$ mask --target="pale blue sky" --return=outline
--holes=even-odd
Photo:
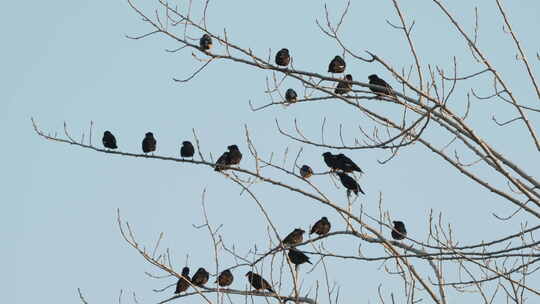
[[[196,128],[205,153],[220,154],[227,145],[236,143],[245,154],[242,166],[251,167],[242,126],[247,123],[260,153],[267,156],[273,151],[281,155],[286,146],[296,152],[302,145],[287,140],[276,132],[274,117],[289,129],[296,117],[308,133],[318,139],[323,116],[328,120],[327,138],[332,138],[341,122],[352,131],[359,124],[369,128],[369,121],[343,105],[328,103],[273,108],[254,113],[249,110],[248,99],[259,105],[268,101],[263,80],[269,74],[240,65],[217,61],[187,85],[174,83],[172,77],[184,78],[200,65],[187,53],[167,54],[164,49],[178,46],[158,35],[138,42],[124,38],[124,34],[143,34],[149,29],[123,1],[5,1],[0,3],[2,43],[0,50],[0,127],[5,132],[0,160],[2,193],[0,232],[4,245],[0,253],[0,303],[78,303],[76,288],[80,286],[90,304],[116,301],[120,289],[138,294],[141,303],[155,303],[173,293],[155,294],[151,291],[175,281],[170,279],[159,282],[146,277],[143,271],[157,272],[121,240],[115,221],[117,207],[135,228],[140,242],[151,246],[161,231],[165,232],[164,246],[172,248],[178,271],[190,253],[192,270],[200,266],[213,269],[211,248],[206,230],[194,230],[192,224],[201,224],[200,193],[207,187],[207,205],[212,223],[221,224],[226,243],[245,253],[252,245],[266,246],[266,223],[249,197],[239,195],[238,187],[209,168],[102,154],[45,141],[34,134],[30,121],[32,115],[43,130],[62,133],[64,120],[76,138],[94,121],[94,143],[100,144],[102,132],[108,129],[116,135],[121,150],[139,152],[144,133],[151,130],[157,138],[159,155],[177,155],[181,141],[192,138],[191,128]],[[403,151],[395,161],[381,167],[376,160],[386,158],[384,150],[347,152],[366,172],[361,184],[368,196],[361,198],[367,211],[376,214],[379,192],[383,191],[385,207],[397,218],[405,220],[411,237],[425,238],[429,209],[443,212],[465,244],[501,236],[518,228],[517,222],[501,223],[491,218],[491,212],[507,212],[513,209],[466,179],[418,145]],[[295,59],[295,67],[325,73],[328,61],[341,50],[319,32],[313,20],[324,17],[323,1],[278,1],[247,5],[230,1],[211,1],[208,28],[219,33],[226,26],[230,39],[266,58],[268,49],[289,48]],[[398,23],[390,1],[354,1],[344,27],[344,38],[354,51],[370,50],[399,67],[413,63],[401,34],[386,25],[385,19]],[[461,60],[460,73],[478,72],[457,34],[429,1],[407,1],[404,15],[417,19],[414,33],[423,63],[450,67],[454,54]],[[480,43],[522,100],[535,99],[527,85],[521,85],[516,77],[524,70],[514,59],[511,42],[502,32],[494,3],[478,0],[453,3],[451,9],[471,32],[474,2],[480,9]],[[283,235],[299,225],[305,228],[324,215],[337,222],[336,214],[299,196],[264,185],[254,186]],[[339,275],[352,281],[343,285],[341,296],[344,302],[378,302],[376,288],[381,282],[389,291],[400,293],[400,281],[381,272],[376,264],[331,261],[335,270],[331,274],[333,281]],[[475,103],[473,109],[478,118],[473,125],[499,148],[525,165],[535,157],[528,143],[517,150],[513,144],[522,141],[519,125],[499,129],[489,120],[492,110],[508,109],[496,105]],[[531,56],[539,49],[540,1],[505,1],[514,27]],[[373,72],[388,80],[392,79],[378,65],[351,61],[348,57],[348,71],[363,82]],[[304,146],[303,161],[319,171],[325,168],[321,155],[324,150]],[[326,176],[313,179],[335,199],[343,199],[343,191],[334,189]],[[357,241],[348,249],[337,239],[326,242],[342,253],[353,254]],[[460,88],[453,102],[464,105],[468,85]],[[302,276],[308,286],[321,275],[319,270]],[[244,287],[243,270],[236,272],[235,288]],[[367,254],[381,254],[381,250],[364,244]],[[233,260],[224,253],[222,264],[229,266]],[[286,85],[300,90],[299,84],[288,79]],[[200,303],[196,297],[183,303]],[[532,173],[539,173],[536,160]],[[484,87],[485,95],[491,94],[490,88]],[[501,120],[514,117],[508,112]]]

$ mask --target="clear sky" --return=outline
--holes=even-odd
[[[181,141],[192,138],[191,128],[196,128],[205,154],[220,155],[228,144],[237,144],[244,153],[243,167],[254,167],[248,154],[243,127],[247,124],[261,155],[282,154],[286,147],[295,153],[303,146],[302,163],[309,163],[317,172],[326,168],[320,156],[325,150],[300,145],[279,135],[274,124],[275,117],[290,130],[295,117],[307,133],[318,140],[322,118],[328,119],[327,138],[336,138],[340,122],[350,132],[345,135],[351,140],[358,125],[371,128],[370,122],[339,103],[320,103],[274,108],[254,113],[249,110],[248,99],[257,104],[269,102],[264,92],[267,73],[227,62],[216,62],[188,84],[173,83],[172,77],[185,78],[200,65],[187,51],[175,54],[163,52],[178,45],[158,35],[138,42],[126,39],[124,34],[140,34],[150,30],[123,1],[79,1],[6,1],[0,2],[2,43],[0,50],[0,126],[4,133],[0,162],[1,174],[0,234],[3,244],[0,254],[0,303],[77,303],[77,287],[81,288],[90,304],[115,302],[121,288],[127,293],[136,292],[141,303],[154,303],[171,295],[172,290],[156,295],[152,290],[173,283],[174,279],[152,280],[143,271],[158,273],[121,239],[115,220],[117,207],[132,225],[140,242],[151,246],[162,230],[166,234],[162,245],[172,249],[177,272],[184,266],[186,253],[190,255],[190,267],[213,269],[211,244],[206,230],[193,229],[193,224],[202,224],[201,193],[207,188],[207,205],[211,223],[224,225],[221,231],[227,244],[244,253],[254,246],[267,247],[266,222],[252,201],[237,186],[207,167],[107,155],[43,140],[33,132],[30,116],[46,131],[62,133],[64,120],[77,139],[94,121],[93,143],[100,144],[103,130],[112,130],[122,151],[139,152],[144,133],[150,131],[156,135],[159,155],[178,155]],[[518,229],[518,222],[500,223],[491,216],[491,212],[506,214],[513,209],[460,175],[418,145],[406,149],[387,166],[376,163],[388,155],[380,150],[347,153],[367,172],[361,183],[367,194],[360,201],[373,216],[377,212],[379,193],[383,193],[384,205],[394,217],[405,220],[411,237],[425,239],[428,211],[442,212],[464,244],[495,238]],[[290,48],[298,68],[324,73],[329,60],[340,52],[338,46],[319,32],[314,21],[324,17],[324,1],[277,1],[271,2],[211,1],[208,27],[218,34],[226,26],[230,39],[266,58],[269,49]],[[370,50],[399,67],[413,63],[400,32],[390,28],[384,20],[398,21],[390,1],[353,1],[350,14],[344,25],[344,38],[354,51]],[[423,63],[450,67],[454,54],[460,61],[462,74],[482,70],[472,62],[463,43],[430,1],[402,1],[409,20],[416,19],[414,34]],[[452,1],[451,9],[468,31],[472,31],[475,4],[480,8],[480,43],[523,99],[536,97],[516,80],[523,69],[514,59],[510,40],[503,35],[494,1]],[[379,269],[380,263],[346,263],[333,260],[330,280],[342,283],[342,302],[378,303],[376,288],[381,283],[388,292],[400,293],[400,279],[391,278]],[[283,236],[297,226],[305,229],[324,214],[337,223],[337,214],[304,198],[263,184],[254,186]],[[535,157],[528,143],[517,150],[513,144],[523,142],[518,127],[496,128],[490,119],[490,111],[501,107],[475,103],[478,131],[523,165]],[[514,27],[531,56],[539,50],[540,1],[505,1]],[[348,57],[348,71],[361,82],[374,72],[390,81],[391,77],[378,65],[352,61]],[[343,192],[332,186],[326,175],[313,180],[337,200],[344,200]],[[341,237],[326,243],[342,254],[354,254],[358,241],[345,245]],[[313,272],[301,274],[307,287],[321,277],[320,267]],[[453,102],[465,105],[465,95],[470,86],[462,86]],[[245,288],[244,270],[238,270],[235,288]],[[368,255],[381,254],[381,250],[365,243],[362,247]],[[334,12],[345,6],[343,1],[331,1]],[[222,262],[226,267],[234,261],[224,252]],[[286,86],[301,90],[298,83],[287,79]],[[450,293],[451,302],[457,303],[457,295]],[[539,174],[536,160],[531,172]],[[200,303],[195,297],[183,303]],[[513,116],[502,112],[502,120]]]

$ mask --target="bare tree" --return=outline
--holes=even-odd
[[[156,10],[147,12],[129,0],[129,5],[149,27],[149,32],[128,38],[136,40],[158,35],[178,44],[178,48],[166,51],[174,53],[189,49],[198,68],[184,79],[173,79],[182,83],[190,81],[214,62],[222,61],[267,73],[266,91],[268,102],[262,105],[248,104],[254,112],[272,107],[307,106],[312,102],[331,102],[344,105],[371,122],[370,128],[359,127],[354,140],[346,141],[341,128],[337,131],[338,143],[325,141],[326,121],[322,122],[319,139],[307,135],[295,119],[292,132],[276,122],[277,132],[292,141],[302,143],[306,148],[315,147],[349,151],[374,149],[386,152],[386,157],[378,161],[381,165],[394,161],[401,150],[419,145],[468,180],[515,208],[514,212],[505,216],[495,214],[487,205],[485,210],[501,221],[512,222],[517,229],[502,237],[479,236],[476,244],[462,245],[443,215],[434,214],[428,219],[429,231],[425,239],[408,235],[404,241],[388,239],[393,228],[390,211],[385,209],[381,194],[378,214],[367,214],[353,196],[332,197],[300,173],[302,148],[290,158],[287,151],[280,161],[273,155],[267,158],[259,154],[247,127],[244,134],[252,165],[226,166],[219,172],[252,199],[266,219],[268,228],[268,242],[264,249],[254,248],[245,254],[225,244],[219,226],[214,226],[207,218],[204,192],[201,199],[205,223],[197,229],[207,229],[214,253],[215,270],[211,276],[216,276],[225,268],[251,270],[266,277],[275,292],[192,285],[186,293],[170,296],[158,303],[166,303],[182,297],[200,297],[201,301],[212,303],[243,301],[241,297],[274,299],[280,302],[314,303],[339,301],[339,289],[329,283],[328,274],[334,261],[384,262],[385,275],[399,277],[403,282],[402,295],[386,294],[382,285],[378,291],[380,303],[398,303],[397,297],[411,304],[427,298],[434,303],[448,303],[447,292],[474,293],[480,303],[531,302],[539,295],[537,270],[540,257],[540,242],[536,240],[540,215],[540,184],[528,167],[524,167],[493,146],[477,129],[478,125],[493,124],[501,129],[514,123],[525,136],[518,149],[540,149],[540,144],[533,119],[529,117],[540,111],[535,105],[540,99],[540,91],[529,59],[500,0],[491,1],[498,10],[504,31],[514,44],[517,61],[524,67],[521,82],[529,84],[537,100],[524,100],[515,93],[488,56],[498,56],[498,50],[484,50],[479,45],[478,13],[475,8],[475,28],[469,34],[442,0],[429,0],[441,18],[445,18],[459,35],[460,41],[476,63],[477,72],[467,75],[458,74],[459,60],[454,57],[452,70],[446,71],[438,66],[425,65],[417,52],[413,32],[415,22],[408,19],[398,0],[392,0],[396,21],[387,24],[404,36],[411,59],[410,64],[388,62],[383,54],[352,50],[342,38],[342,23],[349,17],[350,1],[335,21],[325,5],[325,19],[316,23],[322,34],[331,39],[342,49],[342,55],[350,66],[355,62],[366,62],[380,65],[393,77],[394,89],[350,79],[320,74],[294,66],[294,51],[291,62],[283,67],[273,62],[277,50],[270,50],[268,54],[258,54],[229,38],[227,31],[217,32],[207,27],[208,0],[198,14],[193,11],[191,0],[182,3],[182,9],[163,0],[156,0]],[[254,185],[263,183],[270,185],[278,190],[287,191],[333,209],[347,228],[307,239],[293,246],[318,259],[313,267],[323,268],[326,276],[306,288],[299,279],[301,272],[287,257],[288,247],[264,207],[261,196]],[[63,137],[43,132],[32,119],[35,132],[45,139],[102,153],[183,163],[214,169],[216,160],[204,151],[194,130],[197,158],[189,159],[103,149],[91,143],[92,133],[87,139],[75,140],[65,125]],[[183,278],[173,264],[170,249],[160,249],[161,235],[151,250],[139,243],[131,226],[122,219],[118,210],[118,223],[123,239],[162,274],[147,274],[154,279],[169,278],[169,285],[155,291],[164,292],[176,284],[169,277]],[[337,236],[360,240],[380,247],[382,254],[375,256],[366,255],[360,250],[343,256],[325,245],[323,241]],[[515,117],[501,122],[496,117],[507,113],[492,113],[492,122],[474,114],[470,105],[476,101],[502,104]],[[284,79],[293,79],[304,88],[296,99],[286,98]],[[334,171],[313,173],[328,176],[327,182],[342,187]],[[231,255],[237,263],[229,268],[220,264],[221,255]],[[465,83],[475,83],[464,99],[456,94]],[[204,47],[198,41],[205,34],[215,43],[213,48]],[[387,104],[392,110],[385,113],[372,107],[373,102]],[[341,83],[351,91],[339,92],[334,89]],[[321,295],[324,284],[327,295]]]

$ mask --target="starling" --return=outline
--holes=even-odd
[[[407,232],[404,223],[401,221],[393,221],[394,227],[391,233],[392,238],[396,240],[401,240],[405,238],[407,234]]]
[[[343,81],[338,82],[337,86],[334,91],[335,94],[342,95],[349,93],[352,89],[352,83],[353,79],[351,74],[347,74],[344,78]]]
[[[302,177],[306,179],[312,176],[313,175],[313,171],[312,168],[307,165],[303,165],[300,169],[300,174]]]
[[[211,37],[207,34],[205,34],[200,38],[199,45],[201,50],[204,51],[211,49],[212,45],[212,41]]]
[[[230,145],[229,147],[228,145],[229,155],[227,165],[238,165],[240,162],[242,158],[242,154],[239,150],[237,145]]]
[[[220,285],[218,286],[225,287],[231,285],[234,279],[234,278],[230,270],[228,269],[220,273],[217,280],[215,281]]]
[[[314,233],[318,234],[320,236],[327,234],[330,231],[331,225],[327,218],[328,217],[323,217],[315,223],[311,229],[310,234],[310,235]]]
[[[349,196],[351,191],[355,193],[355,195],[358,195],[358,192],[362,192],[360,193],[365,194],[362,190],[359,185],[353,178],[346,174],[341,172],[337,172],[338,175],[342,184],[346,189],[347,187],[347,196]]]
[[[275,59],[276,64],[279,66],[286,66],[290,63],[290,59],[289,50],[285,48],[284,48],[277,52]]]
[[[340,169],[345,172],[348,173],[355,171],[362,173],[364,172],[349,158],[343,154],[337,154],[339,155],[335,155],[336,164],[338,169]]]
[[[199,268],[195,274],[193,276],[191,280],[192,284],[197,286],[202,287],[208,282],[209,278],[209,273],[203,268]]]
[[[306,263],[313,264],[309,261],[309,257],[302,252],[298,250],[294,249],[290,248],[292,249],[289,249],[288,256],[291,262],[296,265],[298,266],[299,265],[308,262]]]
[[[299,228],[296,228],[296,229],[286,236],[282,241],[284,245],[287,245],[292,246],[301,243],[303,240],[303,235],[305,232],[305,231]]]
[[[145,154],[156,150],[156,140],[154,137],[152,132],[147,132],[145,135],[145,137],[142,142],[142,149]]]
[[[255,290],[265,289],[273,293],[275,293],[270,284],[263,278],[259,275],[254,273],[252,271],[248,271],[245,276],[247,276],[249,282]]]
[[[327,165],[332,171],[338,169],[336,155],[332,155],[330,152],[326,152],[322,154],[323,157],[325,162]]]
[[[178,294],[185,291],[189,288],[190,284],[189,283],[190,278],[189,277],[189,273],[190,269],[188,267],[184,267],[182,271],[182,276],[184,277],[179,278],[179,279],[176,286],[175,294]]]
[[[333,73],[342,73],[345,71],[346,65],[346,64],[344,60],[341,56],[335,56],[330,63],[328,68],[328,72]]]
[[[230,157],[230,153],[228,152],[224,152],[218,159],[215,165],[215,171],[220,171],[226,168],[223,168],[228,165]]]
[[[190,141],[183,141],[182,146],[180,150],[181,157],[185,158],[188,157],[193,157],[195,151],[194,147]]]
[[[286,91],[285,96],[285,98],[287,102],[292,103],[296,101],[297,99],[297,93],[291,88],[290,88]]]
[[[102,139],[103,145],[105,148],[112,149],[117,149],[117,145],[115,136],[109,131],[105,131]]]
[[[369,79],[369,84],[376,85],[383,87],[387,88],[386,89],[372,88],[370,86],[370,90],[378,94],[390,95],[395,96],[393,92],[391,91],[392,87],[384,80],[380,78],[375,74],[373,74],[368,77]]]

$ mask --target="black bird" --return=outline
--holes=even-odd
[[[312,168],[307,165],[303,165],[300,169],[300,174],[302,177],[307,179],[313,175],[313,171]]]
[[[287,102],[292,103],[296,101],[297,99],[297,93],[291,88],[290,88],[286,91],[285,96],[285,98]]]
[[[219,285],[219,286],[224,287],[231,285],[234,279],[234,278],[230,270],[228,269],[221,272],[216,281]]]
[[[156,145],[157,143],[155,138],[154,137],[152,132],[147,132],[145,135],[145,137],[142,142],[142,149],[145,154],[148,153],[152,152],[156,150]]]
[[[349,196],[351,191],[355,193],[355,195],[358,195],[358,192],[362,192],[360,193],[365,194],[358,184],[353,178],[346,174],[341,172],[337,172],[338,175],[342,184],[346,189],[347,187],[347,196]]]
[[[214,171],[220,171],[226,168],[224,167],[227,166],[229,162],[230,157],[230,153],[228,152],[224,152],[218,159],[216,162]]]
[[[310,234],[310,235],[314,233],[318,234],[320,236],[327,234],[330,230],[331,229],[331,225],[327,218],[328,217],[323,217],[315,223],[311,229]]]
[[[296,228],[296,229],[286,236],[282,241],[284,245],[287,245],[292,246],[301,243],[303,240],[303,235],[305,232],[305,231],[299,228]]]
[[[335,94],[342,95],[349,93],[352,89],[352,83],[353,79],[351,74],[346,74],[343,80],[343,81],[338,82],[337,86],[334,91]]]
[[[302,252],[298,250],[291,248],[290,250],[289,248],[288,256],[291,262],[296,265],[298,266],[299,265],[308,262],[306,263],[313,264],[309,261],[309,257]]]
[[[336,157],[336,155],[334,155],[329,152],[326,152],[322,154],[323,157],[325,162],[327,165],[332,171],[338,169],[338,165]]]
[[[375,74],[371,74],[373,75],[368,76],[369,80],[369,84],[376,85],[387,88],[386,89],[370,88],[370,90],[378,94],[390,95],[395,96],[395,94],[391,91],[392,87],[384,80],[380,78]]]
[[[228,165],[235,165],[239,164],[242,158],[242,154],[239,150],[238,146],[236,145],[232,145],[228,146],[228,148],[229,152]]]
[[[211,49],[212,45],[212,41],[211,37],[207,34],[205,34],[200,38],[199,45],[201,50],[204,51]]]
[[[275,59],[276,64],[279,66],[287,66],[290,62],[290,57],[289,50],[285,48],[284,48],[277,52]]]
[[[190,280],[189,275],[190,270],[188,267],[184,267],[182,271],[182,277],[178,281],[176,287],[175,294],[178,294],[187,290],[189,287],[190,286],[189,281]]]
[[[103,145],[105,148],[112,149],[117,149],[117,145],[115,136],[109,131],[105,131],[102,139]]]
[[[339,56],[335,56],[330,63],[328,68],[328,72],[333,73],[342,73],[345,71],[346,65],[345,61],[344,60],[341,56],[337,55]]]
[[[349,158],[343,154],[339,154],[334,156],[335,157],[335,161],[337,168],[347,173],[352,173],[350,172],[356,171],[362,173],[364,172]]]
[[[208,282],[209,278],[209,273],[203,268],[199,268],[195,274],[193,276],[191,280],[192,284],[201,287],[203,286]]]
[[[248,271],[245,276],[247,276],[249,282],[255,290],[265,289],[273,293],[274,293],[274,291],[269,283],[263,278],[259,275],[252,272],[252,271]]]
[[[405,238],[407,234],[407,232],[404,223],[401,221],[393,221],[394,227],[391,233],[392,238],[396,240],[401,240]]]
[[[185,158],[188,157],[193,157],[195,151],[194,147],[190,141],[183,141],[182,146],[180,150],[181,157]]]

